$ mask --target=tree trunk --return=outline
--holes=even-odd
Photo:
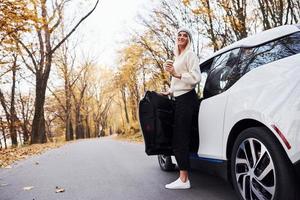
[[[211,37],[212,45],[213,43],[214,52],[218,50],[219,48],[217,42],[217,40],[215,35],[215,31],[213,25],[213,18],[210,12],[211,10],[210,4],[209,0],[205,0],[206,7],[208,11],[207,15],[209,23],[209,32]]]
[[[94,133],[95,137],[98,137],[99,135],[99,125],[97,121],[98,120],[94,120]]]
[[[47,11],[46,0],[41,0],[41,11],[43,24],[42,31],[38,29],[37,32],[40,43],[41,48],[40,53],[41,58],[36,71],[36,84],[35,103],[35,107],[34,116],[32,124],[32,135],[31,142],[32,144],[37,143],[45,143],[47,142],[45,122],[44,112],[45,96],[47,84],[49,76],[51,70],[53,51],[51,47],[51,35],[49,25],[47,22],[47,15],[48,15]],[[44,35],[44,42],[41,35],[43,31]]]
[[[3,136],[4,141],[5,149],[7,149],[7,144],[6,140],[5,129],[3,123],[2,118],[0,118],[0,125],[2,130]]]
[[[14,60],[15,58],[12,68],[12,74],[13,72],[12,80],[11,97],[10,115],[11,116],[10,123],[10,132],[12,144],[13,147],[17,147],[18,145],[17,137],[16,124],[17,118],[15,108],[15,91],[16,73],[16,58],[14,55]]]
[[[125,89],[122,88],[121,90],[122,98],[124,104],[124,108],[126,119],[127,124],[129,124],[129,118],[127,106],[126,98]]]
[[[22,145],[25,143],[22,144],[21,135],[22,134],[20,129],[17,130],[17,131],[20,141],[20,145]]]
[[[90,131],[89,120],[88,115],[86,115],[85,122],[86,126],[85,131],[86,129],[85,133],[87,134],[85,134],[86,138],[90,138],[91,136],[90,135]]]
[[[101,121],[100,122],[101,128],[100,135],[101,137],[105,136],[105,132],[106,126],[105,122]]]
[[[84,129],[82,121],[82,116],[80,111],[80,107],[77,107],[76,111],[75,122],[75,127],[76,127],[75,131],[76,139],[83,139],[84,137]]]
[[[70,118],[70,123],[69,127],[70,131],[70,140],[74,140],[74,133],[72,120]]]
[[[65,121],[66,126],[65,133],[65,137],[66,141],[68,141],[73,140],[73,136],[71,132],[71,125],[72,127],[70,116],[71,115],[67,114],[66,123]]]
[[[271,27],[270,23],[268,19],[268,13],[267,9],[263,0],[258,0],[259,5],[259,9],[262,15],[263,21],[264,30],[270,29]]]
[[[45,143],[47,142],[45,126],[44,108],[46,87],[48,79],[40,78],[40,77],[37,73],[36,78],[36,88],[35,103],[34,108],[35,106],[34,116],[32,124],[32,131],[31,144],[40,143]]]
[[[112,135],[113,133],[112,127],[110,125],[109,130],[109,135]]]
[[[136,109],[137,107],[135,99],[136,98],[132,95],[130,98],[130,102],[129,100],[131,111],[132,121],[137,121],[137,109]]]
[[[23,142],[24,144],[28,144],[29,138],[29,132],[27,127],[27,123],[24,121],[22,126],[23,136]]]
[[[74,140],[73,139],[73,132],[71,118],[71,94],[70,90],[69,81],[67,76],[66,74],[65,81],[65,88],[66,104],[66,130],[65,135],[66,141]]]
[[[80,139],[79,130],[79,121],[80,115],[79,117],[80,114],[77,107],[76,106],[75,113],[75,135],[76,139]]]
[[[136,80],[135,87],[135,96],[136,98],[135,99],[136,103],[135,101],[136,107],[135,108],[138,108],[139,102],[140,100],[139,87],[137,83],[139,82],[137,81]],[[136,114],[135,114],[137,117],[137,109],[136,110]]]
[[[23,121],[22,124],[23,138],[23,142],[24,144],[28,144],[29,142],[29,136],[28,123],[29,125],[28,116],[28,111],[29,110],[25,111],[25,104],[28,104],[29,103],[29,99],[27,103],[22,97],[20,92],[20,96],[21,112]],[[28,107],[27,109],[29,109]]]

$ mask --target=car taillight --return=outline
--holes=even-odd
[[[291,149],[291,146],[287,140],[284,135],[280,130],[278,127],[273,124],[272,126],[271,124],[272,127],[276,132],[282,140],[288,149]]]

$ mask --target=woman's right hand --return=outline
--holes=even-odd
[[[164,68],[167,72],[171,73],[172,72],[174,68],[173,65],[173,61],[171,60],[167,60],[164,64]]]

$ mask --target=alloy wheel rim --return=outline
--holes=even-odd
[[[276,172],[273,160],[268,150],[263,143],[258,140],[254,138],[246,138],[240,145],[237,151],[235,159],[235,175],[239,191],[242,196],[244,200],[273,200],[275,192],[276,186]]]
[[[160,159],[158,160],[160,160],[160,164],[163,166],[165,166],[167,157],[163,155],[160,155]]]

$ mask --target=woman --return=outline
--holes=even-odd
[[[190,169],[189,156],[190,137],[192,132],[192,127],[198,116],[198,98],[195,89],[196,84],[200,82],[201,76],[199,64],[199,60],[196,54],[192,51],[191,47],[192,37],[190,31],[187,29],[183,28],[178,30],[174,51],[175,58],[174,63],[169,61],[165,62],[165,69],[172,76],[170,90],[167,92],[163,92],[164,95],[171,95],[175,97],[175,114],[173,136],[172,142],[173,150],[180,172],[178,180],[164,186],[168,189],[187,189],[191,187],[188,175],[188,170]]]

